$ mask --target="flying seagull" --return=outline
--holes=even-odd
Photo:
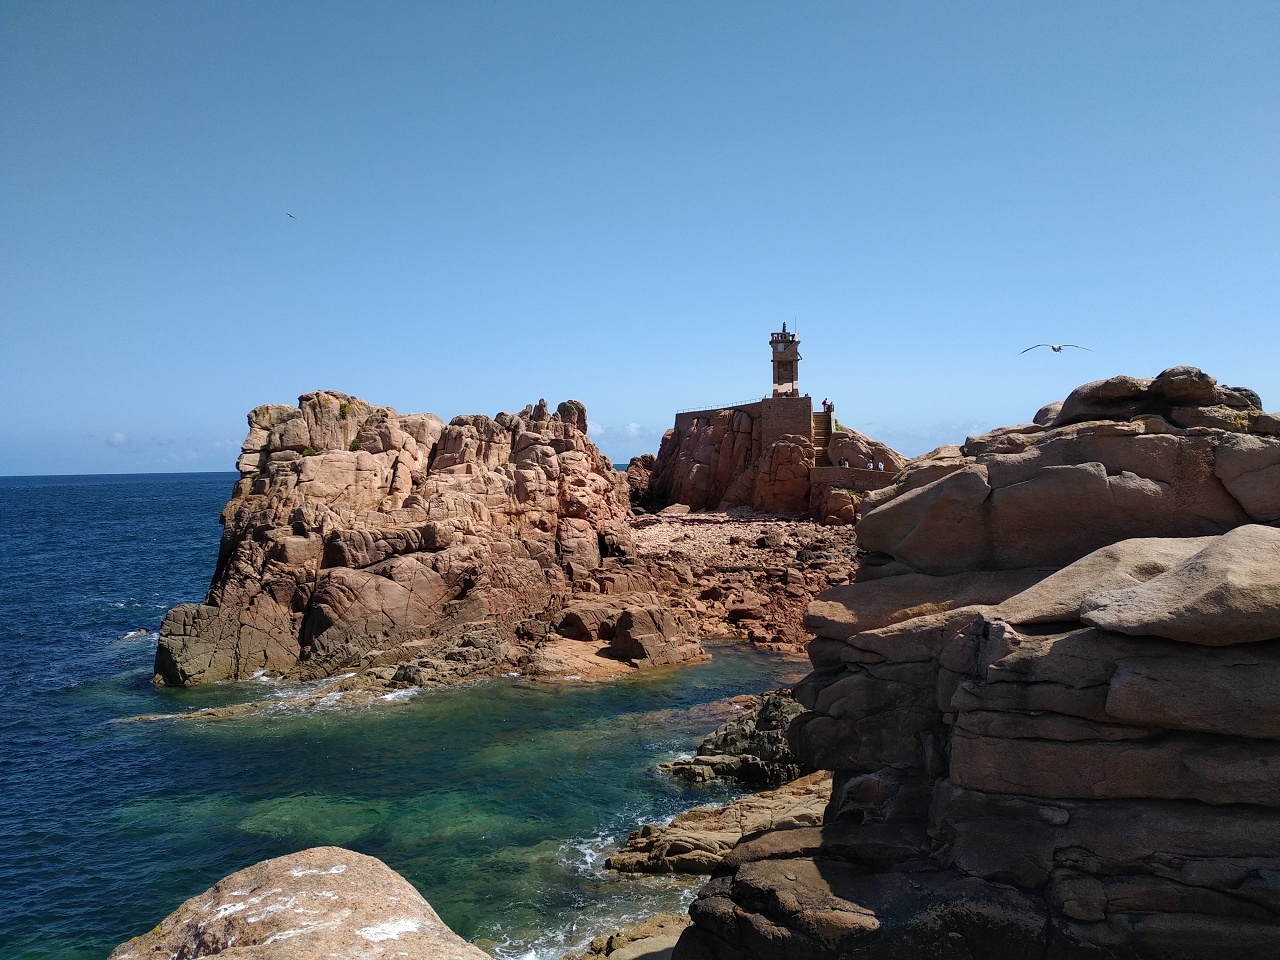
[[[289,213],[285,214],[291,218],[296,220],[297,219],[293,214]]]
[[[1047,347],[1056,353],[1061,353],[1065,347],[1070,347],[1078,349],[1083,349],[1089,352],[1095,352],[1088,348],[1073,344],[1055,344],[1041,343],[1025,349],[1019,353],[1023,354],[1039,347]]]

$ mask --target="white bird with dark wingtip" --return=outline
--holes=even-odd
[[[1073,344],[1055,344],[1041,343],[1025,349],[1019,353],[1023,354],[1039,347],[1048,347],[1055,353],[1061,353],[1065,347],[1070,347],[1078,349],[1083,349],[1089,352],[1095,352],[1088,348]]]

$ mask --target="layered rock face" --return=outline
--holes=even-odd
[[[1195,367],[1176,367],[1150,379],[1117,377],[1079,387],[1062,403],[1044,408],[1033,424],[1004,428],[969,440],[961,447],[943,447],[912,462],[892,487],[871,493],[863,502],[858,534],[862,547],[876,555],[863,567],[893,563],[890,572],[913,571],[937,576],[966,571],[1064,565],[1097,548],[1131,536],[1181,537],[1217,534],[1247,522],[1271,523],[1280,518],[1280,420],[1261,411],[1253,390],[1223,387]]]
[[[823,811],[830,797],[830,774],[814,773],[773,789],[752,794],[720,807],[697,807],[676,816],[668,826],[647,825],[632,833],[620,851],[607,859],[606,867],[623,873],[676,874],[710,874],[743,837],[765,831],[821,824]]]
[[[792,748],[805,763],[836,772],[823,827],[770,832],[735,846],[690,911],[695,921],[675,952],[676,959],[711,958],[1196,958],[1280,956],[1280,584],[1280,512],[1271,508],[1279,489],[1280,444],[1250,391],[1223,389],[1197,370],[1178,368],[1146,381],[1123,378],[1087,386],[1039,417],[1046,425],[1004,429],[914,463],[858,525],[885,556],[871,578],[824,592],[808,611],[813,671],[794,693],[808,709],[789,730]]]
[[[520,621],[546,611],[608,556],[626,555],[632,547],[626,482],[586,436],[586,409],[576,401],[563,402],[553,413],[542,400],[513,415],[457,417],[447,425],[431,414],[406,415],[340,393],[318,392],[302,396],[297,407],[270,405],[253,409],[239,465],[241,477],[221,518],[224,531],[217,568],[205,603],[178,606],[164,620],[155,668],[158,682],[181,685],[248,677],[259,671],[305,678],[325,676],[354,666],[369,669],[387,681],[406,670],[405,682],[447,681],[495,671],[512,658]]]
[[[336,847],[319,847],[261,862],[226,877],[205,892],[187,901],[149,932],[118,946],[109,960],[148,960],[179,957],[189,959],[211,956],[303,960],[320,957],[356,960],[487,960],[490,956],[454,934],[410,883],[375,858]]]

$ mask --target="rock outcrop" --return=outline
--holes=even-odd
[[[735,408],[678,415],[675,427],[665,433],[656,458],[635,458],[628,469],[635,504],[652,511],[679,504],[694,510],[729,510],[742,507],[764,515],[809,516],[829,524],[852,523],[857,508],[849,494],[831,489],[830,484],[813,480],[812,470],[824,452],[833,464],[844,458],[858,468],[869,462],[884,463],[886,472],[898,471],[907,461],[902,455],[858,432],[843,427],[832,432],[823,451],[815,450],[811,408],[807,398],[775,398]]]
[[[662,913],[626,928],[594,939],[586,950],[569,954],[563,960],[669,960],[671,952],[681,933],[691,923],[687,914]]]
[[[1221,388],[1198,370],[1176,368],[1150,380],[1120,378],[1089,385],[1036,417],[1046,424],[1001,430],[913,463],[859,523],[884,561],[861,569],[858,582],[827,591],[809,609],[813,671],[794,691],[808,710],[790,728],[791,747],[806,763],[836,772],[823,826],[769,832],[735,846],[691,909],[694,922],[675,950],[675,958],[1022,958],[1157,958],[1280,957],[1280,607],[1280,531],[1274,510],[1280,443],[1251,391]]]
[[[206,891],[184,903],[149,932],[118,946],[109,960],[145,960],[218,956],[262,960],[309,960],[320,957],[356,960],[488,960],[488,955],[453,933],[412,885],[376,858],[335,847],[318,847],[252,865],[225,878]]]
[[[705,418],[694,418],[685,429],[675,428],[664,433],[655,462],[649,467],[650,473],[647,499],[657,507],[680,503],[695,509],[722,509],[721,504],[730,487],[763,454],[762,419],[747,409],[727,409],[709,413]]]
[[[242,475],[222,516],[224,531],[217,568],[205,603],[177,606],[164,620],[154,671],[159,682],[182,686],[267,672],[309,679],[355,668],[407,683],[446,682],[494,672],[521,656],[518,623],[553,609],[574,581],[600,568],[602,559],[631,552],[627,483],[585,435],[586,408],[568,400],[553,413],[542,400],[513,415],[456,417],[449,425],[429,413],[404,416],[342,393],[316,392],[301,397],[298,406],[268,405],[252,410],[239,468]]]
[[[677,816],[667,826],[647,825],[632,833],[623,848],[607,860],[606,867],[626,873],[671,874],[710,874],[744,837],[770,830],[820,826],[824,809],[830,797],[831,777],[824,773],[814,773],[771,790],[759,792],[719,807],[697,807]]]
[[[724,723],[700,742],[694,756],[660,764],[660,768],[674,776],[697,783],[718,779],[732,780],[756,788],[780,785],[796,779],[807,772],[790,747],[786,736],[791,724],[804,710],[787,689],[762,695],[754,706]]]
[[[1064,565],[1104,545],[1136,536],[1184,537],[1218,534],[1244,523],[1280,521],[1280,420],[1260,410],[1253,390],[1223,387],[1194,367],[1176,367],[1150,379],[1118,377],[1078,387],[1046,422],[1009,427],[969,439],[961,447],[943,447],[910,463],[893,486],[867,495],[857,529],[861,546],[874,555],[865,566],[892,565],[886,573],[908,571],[938,576],[961,572]]]

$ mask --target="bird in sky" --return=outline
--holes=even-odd
[[[1088,348],[1073,344],[1055,344],[1041,343],[1025,349],[1019,353],[1023,354],[1039,347],[1048,347],[1055,353],[1061,353],[1065,347],[1069,347],[1086,350],[1089,352],[1095,352]]]
[[[296,220],[297,219],[293,214],[289,213],[285,214],[291,218]]]

